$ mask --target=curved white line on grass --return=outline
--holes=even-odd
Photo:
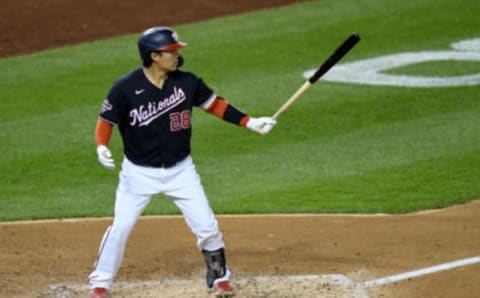
[[[455,42],[451,44],[451,48],[456,50],[463,51],[480,51],[480,38],[476,38],[474,39],[466,40],[462,40],[458,42]]]
[[[451,44],[450,47],[454,50],[444,51],[425,51],[398,53],[336,65],[330,72],[325,74],[323,79],[327,81],[331,81],[362,84],[396,86],[419,87],[442,87],[463,86],[480,85],[480,73],[457,76],[448,76],[440,74],[434,77],[393,74],[386,73],[385,71],[412,64],[435,61],[447,61],[451,60],[480,62],[480,37],[468,40],[462,40]],[[313,69],[308,71],[304,72],[303,76],[307,79],[317,70]]]
[[[425,62],[454,60],[461,61],[480,61],[480,53],[476,52],[444,51],[427,51],[423,52],[412,52],[388,55],[349,63],[332,68],[332,71],[328,73],[324,76],[324,80],[352,83],[397,86],[422,87],[440,87],[463,86],[476,85],[480,84],[480,74],[457,76],[434,77],[392,74],[385,73],[387,70],[412,64]]]
[[[411,278],[430,274],[459,267],[480,263],[480,256],[473,257],[446,263],[424,268],[412,271],[389,276],[361,283],[359,286],[365,288],[369,288],[384,285]]]

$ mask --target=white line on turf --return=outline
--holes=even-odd
[[[362,287],[358,287],[353,281],[344,275],[337,275],[338,281],[340,281],[345,286],[352,289],[353,293],[352,292],[353,296],[352,298],[369,298],[369,297]]]
[[[358,284],[354,282],[346,276],[341,274],[327,274],[315,275],[288,275],[266,276],[255,276],[249,278],[259,281],[273,281],[290,280],[294,281],[313,280],[322,280],[331,282],[332,286],[335,285],[344,288],[347,292],[350,291],[349,297],[354,298],[369,298],[364,288],[358,286]],[[190,283],[192,280],[182,279],[167,279],[165,280],[138,281],[118,282],[118,284],[124,287],[137,284],[154,285],[161,283]],[[87,286],[84,284],[51,284],[49,287],[51,291],[60,293],[67,292],[70,290],[82,290],[87,291]],[[238,277],[238,281],[242,280],[242,277]]]
[[[352,298],[369,298],[367,294],[363,288],[359,286],[346,276],[341,274],[325,274],[321,275],[300,275],[278,276],[258,276],[254,278],[257,280],[274,280],[278,279],[297,280],[306,280],[323,279],[332,281],[333,283],[343,287],[348,288],[352,290],[353,294]]]
[[[430,274],[445,270],[453,269],[459,267],[480,263],[480,256],[473,257],[450,262],[437,265],[416,270],[402,273],[368,281],[359,284],[359,287],[368,288],[384,285],[411,278]]]
[[[380,278],[368,281],[356,283],[343,274],[307,275],[274,276],[260,276],[254,277],[254,279],[261,280],[290,279],[291,280],[325,279],[330,280],[334,283],[352,290],[353,298],[370,298],[365,290],[365,289],[388,284],[407,279],[421,276],[465,266],[480,263],[480,256],[471,257],[463,259],[441,264],[416,270],[393,275]],[[62,285],[50,285],[50,289],[53,290],[57,288],[66,288]],[[180,281],[178,280],[170,280],[170,282],[175,281]]]

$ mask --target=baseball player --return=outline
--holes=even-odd
[[[206,278],[207,287],[218,297],[230,297],[234,295],[234,290],[230,284],[231,273],[227,265],[224,249],[225,245],[221,230],[210,206],[194,164],[190,155],[191,122],[193,107],[197,107],[226,121],[244,127],[261,134],[267,134],[277,122],[271,117],[253,118],[241,111],[219,96],[203,82],[201,78],[190,72],[179,70],[184,61],[178,50],[187,45],[178,39],[177,33],[169,27],[154,27],[143,32],[138,41],[138,46],[143,65],[115,81],[103,103],[95,131],[98,160],[106,169],[115,169],[115,164],[108,146],[114,126],[118,126],[122,138],[124,155],[120,171],[115,203],[113,224],[105,231],[94,268],[89,277],[92,298],[108,297],[115,276],[122,262],[127,240],[134,226],[154,194],[162,193],[169,197],[181,211],[189,227],[196,237],[197,246],[204,256],[207,269]]]

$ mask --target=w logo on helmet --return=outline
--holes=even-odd
[[[138,42],[138,46],[140,53],[140,55],[145,65],[149,65],[151,63],[150,54],[151,52],[160,51],[174,51],[182,48],[187,45],[187,44],[179,40],[178,34],[172,29],[168,27],[153,27],[144,31],[141,36]]]

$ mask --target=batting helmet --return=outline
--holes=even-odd
[[[152,62],[150,56],[150,52],[161,51],[173,51],[182,48],[187,45],[185,42],[179,41],[177,33],[172,29],[168,27],[153,27],[144,31],[141,35],[138,41],[138,46],[141,57],[145,66],[149,66]]]

